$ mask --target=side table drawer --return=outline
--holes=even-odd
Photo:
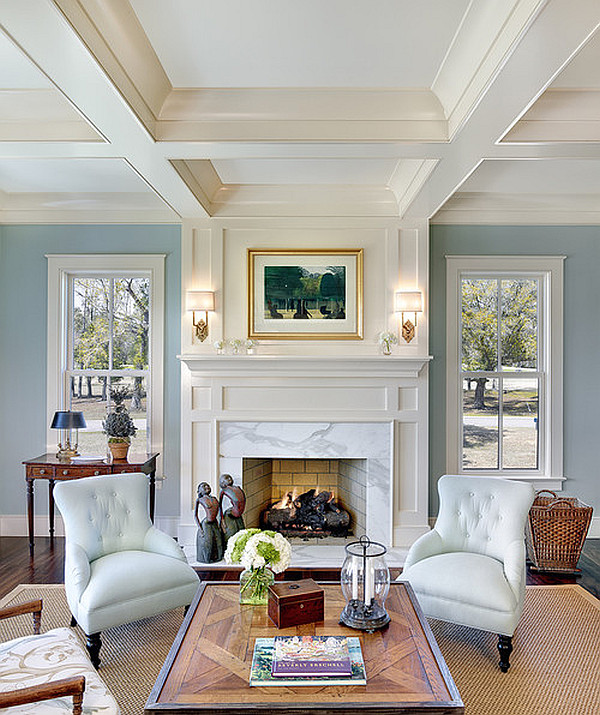
[[[55,479],[69,479],[86,477],[91,476],[96,476],[110,473],[110,468],[104,465],[82,466],[72,466],[56,467],[55,472]]]
[[[112,474],[129,473],[143,473],[144,471],[142,465],[131,465],[126,463],[122,465],[113,462],[112,467]]]
[[[37,467],[27,466],[27,476],[35,478],[53,478],[54,470],[52,466],[42,467]]]

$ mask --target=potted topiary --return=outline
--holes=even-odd
[[[115,406],[115,411],[108,414],[106,418],[102,423],[103,429],[108,438],[108,445],[114,460],[126,460],[131,441],[130,438],[136,434],[137,429],[124,404],[124,400],[129,396],[129,390],[125,387],[116,387],[111,389],[110,393],[112,402]]]

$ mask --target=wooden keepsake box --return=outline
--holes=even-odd
[[[268,603],[268,615],[278,628],[284,628],[324,620],[324,590],[312,579],[303,579],[303,580],[284,582],[276,582],[269,586]]]

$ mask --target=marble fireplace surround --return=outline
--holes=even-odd
[[[219,424],[220,462],[220,471],[241,475],[243,458],[256,457],[290,459],[298,458],[315,459],[366,459],[365,505],[366,509],[366,532],[371,539],[386,544],[392,544],[392,466],[391,461],[392,423],[364,423],[232,422],[223,422]]]
[[[236,483],[242,484],[242,458],[341,458],[366,460],[367,534],[390,548],[390,565],[401,565],[406,548],[428,528],[428,454],[427,439],[428,417],[427,372],[428,357],[374,356],[338,357],[254,355],[221,356],[216,355],[182,355],[181,519],[177,535],[190,560],[194,563],[196,526],[193,514],[197,485],[207,480],[216,494],[219,474],[230,473]],[[294,549],[295,565],[341,565],[343,546],[335,547],[317,542]]]

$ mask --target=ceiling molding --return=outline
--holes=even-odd
[[[196,160],[189,162],[181,160],[172,160],[170,162],[181,178],[203,207],[209,216],[213,216],[214,210],[211,198],[219,188],[223,186],[212,164],[209,160]]]
[[[389,188],[393,191],[399,206],[400,217],[424,185],[437,164],[439,160],[408,160],[404,159],[398,162],[397,166],[388,183]]]
[[[513,0],[500,3],[490,3],[472,2],[461,24],[439,72],[432,85],[432,89],[441,101],[448,119],[448,132],[450,139],[456,134],[493,80],[513,46],[523,34],[547,0]]]
[[[519,194],[472,192],[458,192],[431,220],[431,224],[510,225],[524,224],[531,225],[545,225],[600,224],[600,194]]]
[[[0,105],[2,109],[0,123],[0,141],[75,141],[104,142],[103,138],[85,121],[66,98],[53,87],[46,88],[20,89],[0,89]]]
[[[53,0],[63,15],[130,106],[147,131],[154,137],[156,132],[155,123],[161,108],[172,87],[165,72],[145,34],[130,4],[122,0]]]
[[[279,89],[257,88],[253,89],[199,89],[173,90],[166,99],[157,122],[156,137],[158,141],[260,141],[265,142],[354,141],[447,142],[447,127],[442,106],[436,96],[428,90],[395,90],[322,88],[300,89],[285,88]]]
[[[576,88],[547,89],[534,104],[503,138],[500,143],[545,142],[600,142],[600,89]]]
[[[398,205],[392,191],[385,187],[345,186],[333,185],[289,185],[285,186],[235,185],[224,185],[212,198],[212,216],[217,217],[290,217],[294,216],[351,217],[363,217],[368,216],[394,218],[398,218]]]

